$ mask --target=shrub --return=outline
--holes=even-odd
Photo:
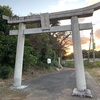
[[[55,60],[53,62],[52,60],[51,66],[54,67],[58,67],[58,62],[59,61]]]
[[[74,61],[63,61],[62,64],[63,67],[74,67]]]
[[[100,67],[100,62],[98,61],[94,62],[88,62],[90,63],[86,62],[85,63],[85,67],[88,68],[96,68]]]
[[[0,76],[2,79],[6,79],[10,77],[13,72],[13,71],[12,67],[8,66],[0,66]]]
[[[29,46],[25,46],[25,51],[24,55],[23,64],[23,66],[24,64],[23,69],[27,71],[29,69],[36,63],[37,57],[33,55],[32,56],[33,48]]]
[[[37,66],[41,69],[49,69],[50,68],[50,64],[49,66],[48,64],[41,61],[37,63]]]

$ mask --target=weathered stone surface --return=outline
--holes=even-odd
[[[83,91],[79,91],[75,88],[73,91],[73,94],[71,95],[75,96],[84,97],[88,97],[92,98],[92,95],[90,90],[88,89]]]

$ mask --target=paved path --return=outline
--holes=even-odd
[[[88,89],[90,89],[92,92],[93,97],[92,99],[90,98],[83,98],[71,96],[73,90],[76,86],[75,77],[75,71],[73,70],[61,70],[63,71],[58,71],[60,72],[50,74],[36,78],[22,82],[26,85],[28,85],[28,87],[22,91],[29,92],[30,92],[26,99],[24,100],[100,100],[100,87],[98,85],[90,75],[86,72],[87,85]]]

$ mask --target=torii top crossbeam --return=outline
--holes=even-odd
[[[100,9],[100,2],[99,2],[95,4],[87,7],[77,9],[65,11],[52,13],[49,13],[49,19],[52,20],[56,20],[54,19],[60,20],[69,19],[73,16],[77,16],[79,18],[92,16],[93,15],[93,11]],[[6,16],[3,16],[3,20],[4,19],[8,20],[8,23],[11,24],[25,23],[36,22],[41,21],[40,15],[34,15],[32,16],[27,16],[14,18],[10,18]]]

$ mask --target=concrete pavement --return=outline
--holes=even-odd
[[[72,92],[74,88],[76,88],[75,72],[76,71],[72,69],[70,70],[64,70],[54,73],[50,74],[35,78],[28,80],[23,82],[24,85],[28,85],[29,86],[21,91],[27,92],[30,93],[26,96],[28,97],[24,100],[100,100],[100,95],[99,97],[100,91],[100,86],[98,86],[98,85],[92,77],[86,72],[86,77],[87,85],[88,89],[90,89],[92,93],[93,97],[94,98],[83,98],[72,96]]]

